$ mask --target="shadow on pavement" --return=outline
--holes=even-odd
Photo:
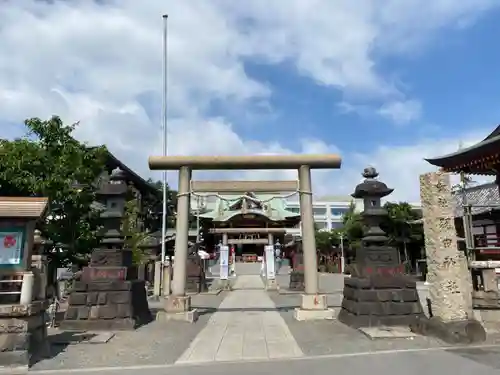
[[[197,306],[198,311],[200,315],[211,314],[218,312],[249,312],[249,313],[253,312],[257,313],[258,312],[284,312],[293,311],[299,305],[294,305],[290,306],[281,306],[273,308],[261,308],[257,307],[253,308],[218,308]]]

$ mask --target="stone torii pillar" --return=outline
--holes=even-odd
[[[192,322],[196,320],[197,316],[196,310],[191,308],[191,298],[185,294],[189,207],[190,181],[191,170],[259,170],[266,169],[271,170],[294,169],[298,170],[299,180],[304,261],[305,287],[305,293],[302,297],[301,307],[295,310],[295,319],[300,320],[333,319],[334,315],[333,310],[328,308],[326,296],[318,294],[318,277],[316,248],[312,207],[311,169],[339,169],[342,161],[338,155],[328,154],[318,154],[316,155],[286,155],[222,156],[165,156],[149,158],[149,166],[151,170],[179,170],[179,194],[177,215],[174,271],[172,294],[166,298],[165,309],[157,316],[163,319],[182,320]]]
[[[174,270],[172,288],[172,295],[176,298],[170,300],[180,301],[184,303],[177,306],[183,310],[187,309],[190,310],[190,306],[182,306],[191,301],[185,296],[186,282],[186,268],[188,253],[189,223],[190,195],[191,168],[183,166],[179,168],[179,180],[177,200],[176,232],[175,243],[175,255],[173,268]]]

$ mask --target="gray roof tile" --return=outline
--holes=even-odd
[[[495,209],[500,209],[500,196],[498,187],[496,183],[492,182],[467,188],[465,189],[466,203],[472,206],[472,214],[476,215],[489,212]],[[457,191],[453,193],[454,201],[454,206],[455,217],[463,217],[463,212],[464,196],[463,191]]]

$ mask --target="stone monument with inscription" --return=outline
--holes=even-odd
[[[49,351],[45,321],[45,309],[49,306],[44,291],[39,288],[42,284],[38,273],[34,273],[32,267],[32,253],[34,242],[34,231],[37,221],[44,218],[48,205],[48,200],[44,198],[34,198],[0,197],[0,367],[25,367],[27,371],[30,360],[33,356],[42,357]]]
[[[399,250],[387,244],[389,239],[379,225],[388,214],[381,204],[381,199],[394,191],[377,179],[378,174],[374,167],[365,168],[362,175],[365,179],[361,184],[357,185],[352,196],[357,199],[364,199],[364,210],[362,214],[364,225],[364,235],[361,246],[356,251],[355,264],[352,268],[351,278],[345,278],[342,307],[337,318],[345,324],[357,328],[375,326],[408,326],[424,315],[419,299],[415,281],[404,275],[404,268],[400,261]]]
[[[121,231],[121,227],[125,211],[127,188],[124,173],[120,170],[114,170],[108,183],[101,187],[100,195],[105,198],[107,210],[101,214],[105,222],[105,230],[100,248],[93,251],[89,266],[83,268],[80,278],[74,281],[69,299],[69,305],[60,328],[70,330],[127,330],[132,329],[151,320],[144,280],[137,280],[137,267],[133,262],[132,250],[123,248],[125,239]]]
[[[486,334],[482,325],[472,318],[472,282],[465,254],[458,250],[457,237],[454,219],[450,181],[450,175],[441,171],[436,173],[428,173],[420,176],[420,191],[422,206],[427,266],[427,280],[429,284],[429,301],[431,317],[421,319],[411,328],[418,333],[427,334],[436,336],[445,341],[455,343],[462,343],[479,342],[485,340]]]

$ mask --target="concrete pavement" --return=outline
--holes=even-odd
[[[445,363],[449,362],[449,370],[459,374],[462,368],[469,366],[475,372],[488,374],[492,372],[482,372],[474,367],[500,368],[500,337],[489,339],[488,345],[477,349],[469,348],[452,348],[430,337],[417,337],[409,339],[370,340],[364,334],[337,321],[323,321],[299,322],[293,319],[293,310],[300,305],[300,293],[265,292],[259,274],[260,264],[237,264],[235,284],[235,290],[218,295],[202,294],[192,296],[193,304],[200,312],[200,320],[193,324],[155,321],[132,332],[116,332],[115,337],[106,344],[83,344],[64,346],[52,346],[52,357],[36,361],[30,372],[42,374],[52,374],[119,373],[123,375],[140,373],[146,375],[201,373],[217,372],[222,374],[237,371],[242,375],[263,371],[284,371],[293,375],[305,371],[360,371],[405,371],[415,375],[422,355],[432,358],[434,368],[445,370]],[[342,296],[340,292],[343,282],[341,275],[321,275],[320,280],[328,291],[328,302],[331,307],[339,306]],[[153,302],[149,305],[153,310],[161,305]],[[388,370],[384,361],[394,361]],[[356,362],[352,370],[347,369],[352,361]],[[287,283],[285,274],[282,283]],[[464,362],[460,365],[455,369],[455,364]],[[428,370],[420,368],[419,373]]]
[[[221,361],[233,361],[253,359],[270,359],[275,358],[298,357],[303,354],[283,319],[277,311],[274,304],[264,289],[264,285],[259,275],[240,275],[233,286],[235,290],[225,299],[211,318],[206,326],[194,340],[188,349],[182,354],[177,363],[191,363]]]
[[[234,374],[243,375],[252,375],[260,373],[268,373],[293,375],[329,373],[334,372],[339,375],[348,374],[381,373],[389,375],[395,375],[403,373],[407,375],[439,375],[451,373],[455,375],[491,375],[498,374],[500,369],[500,347],[493,347],[485,346],[477,348],[445,350],[441,348],[427,349],[397,350],[346,355],[338,355],[280,360],[233,362],[213,362],[200,365],[162,365],[106,368],[89,368],[80,370],[32,371],[36,374],[58,375],[67,374],[75,375],[94,374],[109,374],[132,375],[139,373],[143,375],[230,375]]]

